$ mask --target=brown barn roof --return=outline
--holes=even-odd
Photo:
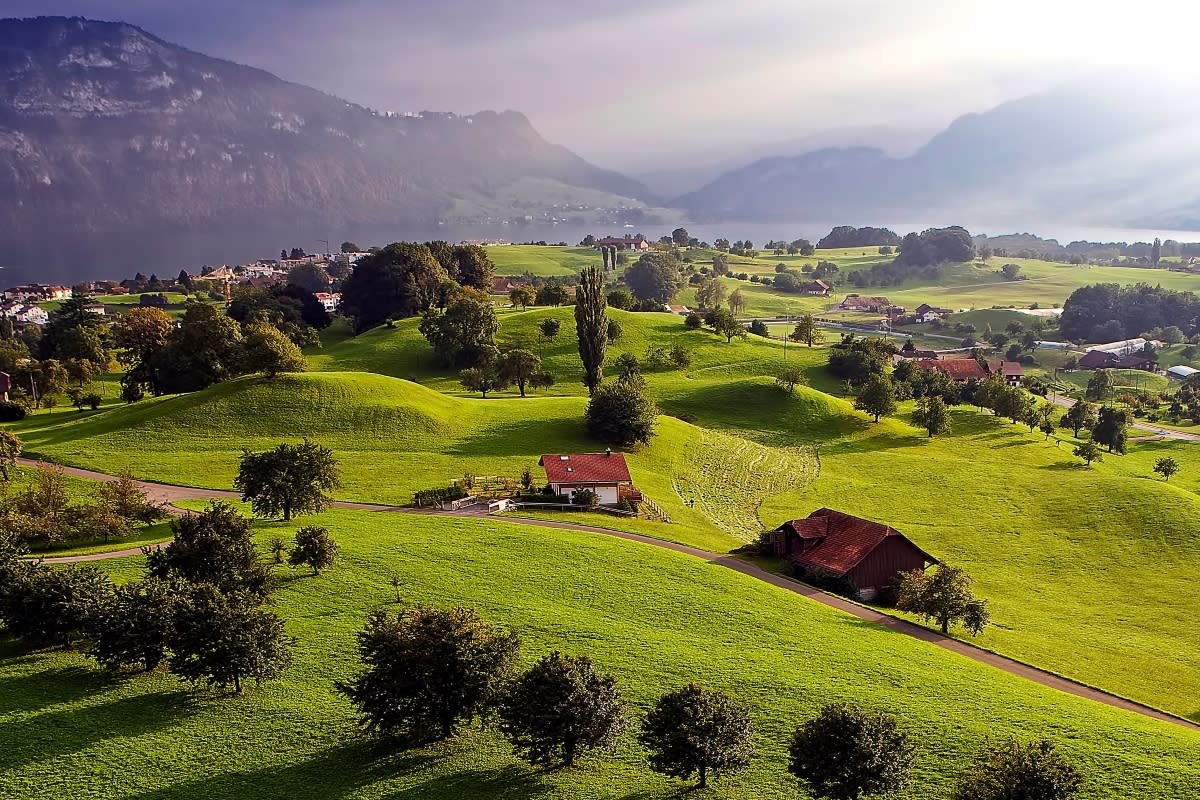
[[[913,546],[931,563],[937,563],[936,559],[930,556],[892,527],[826,508],[822,508],[812,513],[808,518],[795,520],[783,524],[778,530],[793,533],[803,539],[818,541],[802,553],[794,555],[792,559],[806,566],[820,568],[842,577],[855,567],[883,542],[892,537],[898,537]]]
[[[992,372],[1001,374],[1007,377],[1020,377],[1024,375],[1023,367],[1019,362],[1002,360],[1002,361],[989,363],[989,366]]]
[[[538,463],[545,468],[549,483],[633,483],[623,454],[607,453],[573,454],[546,454],[541,456]]]
[[[1084,369],[1097,369],[1109,367],[1116,358],[1110,354],[1102,351],[1093,350],[1088,352],[1077,361],[1077,367]]]
[[[917,368],[927,371],[940,371],[948,375],[952,380],[963,381],[974,379],[983,379],[987,377],[983,367],[973,358],[958,359],[917,360],[913,362]]]

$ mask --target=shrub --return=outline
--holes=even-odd
[[[575,492],[573,500],[574,505],[590,508],[596,508],[599,504],[599,497],[595,492],[589,489],[585,489]]]
[[[12,402],[0,402],[0,422],[12,422],[19,421],[25,418],[27,413],[24,407]]]
[[[685,327],[689,330],[697,330],[702,326],[703,321],[700,315],[694,312],[687,314],[684,321]]]
[[[599,440],[615,446],[628,446],[638,443],[648,444],[654,434],[654,426],[658,411],[654,403],[641,388],[627,382],[615,382],[602,385],[590,400],[585,412],[585,418],[589,434]]]

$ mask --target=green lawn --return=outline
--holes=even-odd
[[[495,266],[497,276],[517,276],[527,273],[544,277],[577,275],[585,266],[601,266],[602,262],[599,251],[592,248],[524,245],[487,246],[488,254]],[[638,256],[631,254],[626,254],[631,263]]]
[[[519,631],[526,663],[553,649],[591,656],[601,669],[615,674],[636,719],[660,693],[691,681],[723,690],[751,706],[757,759],[744,775],[720,779],[705,796],[728,798],[792,798],[798,793],[786,771],[786,740],[795,726],[827,702],[845,700],[887,710],[899,717],[918,749],[914,785],[906,797],[947,798],[955,775],[984,741],[1013,735],[1026,739],[1049,735],[1087,776],[1088,798],[1192,798],[1200,789],[1200,769],[1194,757],[1200,734],[1058,693],[845,615],[715,564],[601,536],[521,527],[501,522],[390,517],[385,514],[330,512],[322,518],[342,545],[339,564],[319,577],[287,571],[271,602],[297,640],[295,665],[283,676],[234,699],[191,689],[166,675],[109,678],[81,655],[54,651],[29,654],[12,643],[0,644],[0,792],[4,797],[126,799],[293,798],[662,798],[678,797],[682,785],[647,771],[631,730],[614,756],[589,758],[573,769],[545,772],[524,766],[493,731],[473,726],[448,743],[405,752],[383,749],[359,735],[351,707],[332,687],[355,671],[354,636],[369,609],[393,602],[389,579],[398,575],[406,603],[474,606],[488,619]],[[106,565],[122,579],[140,575],[141,557]],[[259,541],[292,529],[277,523],[259,526]]]

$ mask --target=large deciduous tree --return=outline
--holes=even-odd
[[[263,373],[271,380],[282,373],[302,372],[307,370],[307,363],[299,347],[276,327],[265,323],[256,323],[245,326],[243,345],[244,349],[244,371],[252,373]]]
[[[682,689],[664,694],[643,720],[639,741],[648,751],[648,760],[652,769],[663,774],[686,780],[697,774],[699,787],[707,787],[709,774],[735,773],[748,767],[753,756],[751,737],[752,727],[748,709],[720,692],[705,690],[691,683]]]
[[[540,357],[530,351],[522,349],[516,349],[505,352],[501,357],[499,363],[499,370],[510,384],[516,384],[522,397],[526,395],[526,387],[534,382],[536,377],[540,375],[541,361]]]
[[[160,309],[149,307],[137,307],[127,312],[114,323],[112,330],[118,360],[129,369],[123,382],[149,386],[150,390],[156,393],[158,384],[152,364],[157,354],[167,345],[168,339],[175,326],[170,317]]]
[[[1096,407],[1084,400],[1080,399],[1075,402],[1062,417],[1059,425],[1064,428],[1070,428],[1077,439],[1080,435],[1080,431],[1085,429],[1089,430],[1094,427],[1098,419]]]
[[[585,418],[590,435],[603,442],[617,446],[629,446],[637,443],[648,444],[653,436],[658,410],[653,401],[645,392],[643,387],[631,381],[616,381],[602,385],[591,398],[585,412]]]
[[[895,385],[891,377],[886,374],[875,374],[865,384],[855,400],[855,408],[873,416],[875,422],[879,421],[880,417],[894,414],[897,406]]]
[[[191,583],[205,583],[213,585],[223,592],[248,591],[261,597],[266,595],[268,587],[268,571],[261,561],[251,537],[249,521],[227,503],[214,501],[200,514],[187,514],[172,520],[170,527],[175,538],[165,547],[147,552],[147,575],[165,581],[178,579]]]
[[[260,598],[248,592],[223,593],[210,584],[199,584],[176,598],[173,628],[169,643],[171,671],[194,683],[203,680],[209,685],[224,688],[232,685],[234,692],[240,695],[245,680],[261,681],[278,677],[291,663],[291,640],[284,635],[284,624],[278,616],[259,608]]]
[[[913,749],[894,718],[886,713],[868,711],[852,705],[833,703],[825,706],[817,717],[806,722],[796,730],[790,748],[789,771],[799,779],[814,797],[832,800],[855,800],[866,795],[896,792],[907,786],[913,761]]]
[[[592,396],[603,381],[603,369],[608,341],[609,321],[606,315],[607,301],[603,288],[602,272],[594,267],[587,267],[581,274],[576,293],[576,302],[574,311],[580,356],[584,369],[583,382]]]
[[[971,578],[960,568],[942,564],[931,573],[920,570],[905,572],[900,577],[897,595],[897,608],[937,622],[943,634],[948,634],[951,623],[960,623],[974,635],[979,634],[990,621],[986,601],[976,598],[971,591]]]
[[[493,305],[487,301],[464,296],[455,300],[443,311],[432,309],[427,311],[420,322],[419,329],[444,364],[454,367],[475,367],[496,357],[495,337],[500,328]]]
[[[353,272],[342,285],[341,311],[353,319],[356,332],[364,331],[394,318],[411,316],[423,313],[437,302],[443,282],[451,279],[448,272],[426,245],[402,242],[392,244],[358,261]]]
[[[583,751],[594,749],[614,749],[626,727],[625,710],[615,678],[596,673],[590,658],[565,656],[556,651],[539,661],[512,684],[499,708],[500,728],[520,755],[532,764],[548,766],[561,763],[569,767]]]
[[[912,416],[914,424],[924,428],[930,437],[949,431],[951,426],[950,413],[941,395],[931,397],[924,397],[918,400]]]
[[[664,252],[653,252],[642,255],[636,263],[625,271],[623,279],[638,300],[668,303],[674,299],[681,286],[679,259],[672,253]]]
[[[181,319],[179,327],[171,332],[166,345],[155,354],[150,365],[155,372],[155,379],[152,387],[156,393],[183,392],[195,391],[240,375],[244,360],[241,329],[237,321],[227,316],[216,305],[196,304],[189,308]]]
[[[285,521],[290,520],[293,514],[320,513],[331,500],[327,493],[340,486],[340,473],[332,451],[306,439],[302,444],[281,443],[274,449],[260,453],[243,450],[233,487],[242,492],[242,500],[250,503],[255,514],[261,516],[282,515]]]
[[[445,609],[417,608],[393,617],[383,610],[370,613],[365,629],[358,634],[358,649],[364,670],[349,681],[338,683],[336,688],[354,703],[368,732],[384,737],[401,736],[423,741],[450,737],[461,722],[472,719],[494,705],[517,660],[520,642],[516,634],[489,625],[470,608]]]
[[[1049,740],[1025,743],[1010,738],[1006,741],[985,746],[958,779],[953,796],[954,800],[1073,800],[1082,796],[1083,780],[1078,770],[1059,754]]]
[[[1098,420],[1092,431],[1092,440],[1098,444],[1106,446],[1110,453],[1124,454],[1126,450],[1128,417],[1126,410],[1113,407],[1104,407],[1099,410]]]
[[[813,316],[811,315],[803,315],[797,321],[792,332],[787,336],[793,341],[805,343],[807,346],[811,347],[823,340],[823,335]]]
[[[88,654],[105,667],[115,670],[131,667],[152,671],[165,661],[174,628],[175,598],[181,587],[153,578],[147,578],[144,582],[125,584],[116,588],[114,602],[93,620],[90,630],[93,646]]]

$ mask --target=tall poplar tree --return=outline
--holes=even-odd
[[[576,294],[575,315],[580,355],[584,369],[583,383],[588,389],[589,395],[593,395],[603,380],[603,368],[608,340],[609,323],[606,314],[607,300],[603,288],[603,278],[601,272],[593,266],[585,269],[581,274]]]

